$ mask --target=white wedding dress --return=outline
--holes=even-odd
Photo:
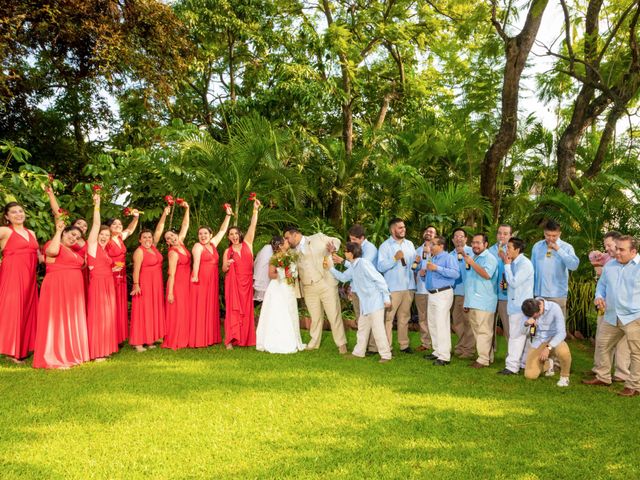
[[[271,279],[264,296],[256,334],[256,350],[283,354],[294,353],[304,350],[306,345],[302,343],[300,332],[298,309],[294,286],[288,284],[281,268],[278,268],[279,278]]]

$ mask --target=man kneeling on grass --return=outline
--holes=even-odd
[[[345,257],[350,263],[349,269],[341,273],[332,266],[330,270],[333,276],[339,281],[345,283],[350,281],[352,291],[358,295],[360,309],[358,322],[357,343],[352,353],[353,356],[363,358],[365,355],[370,333],[373,336],[381,357],[380,363],[388,362],[392,357],[384,322],[385,308],[391,308],[390,293],[384,278],[367,258],[361,258],[362,250],[360,245],[354,242],[348,242],[345,247]]]
[[[523,327],[529,337],[531,343],[526,362],[525,375],[527,379],[537,379],[544,370],[547,376],[553,376],[553,361],[550,357],[553,353],[557,358],[561,366],[560,378],[556,386],[563,387],[568,387],[571,364],[571,356],[569,348],[565,341],[566,335],[564,316],[561,309],[556,303],[539,298],[529,298],[522,303],[522,312],[526,318]]]

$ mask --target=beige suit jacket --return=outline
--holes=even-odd
[[[323,263],[326,258],[330,266],[334,266],[331,257],[327,250],[327,244],[330,240],[338,250],[341,243],[339,239],[325,235],[320,233],[305,237],[304,247],[298,247],[299,256],[298,266],[300,279],[303,289],[314,285],[323,283],[329,286],[337,286],[338,283],[331,273],[323,267]]]

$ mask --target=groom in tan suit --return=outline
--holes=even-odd
[[[324,312],[331,326],[333,338],[341,354],[347,354],[347,342],[345,334],[338,291],[338,282],[328,270],[324,268],[324,262],[328,262],[330,266],[334,265],[327,245],[332,244],[336,251],[340,246],[340,240],[318,233],[308,237],[302,235],[298,229],[292,227],[285,231],[284,236],[291,247],[296,249],[299,254],[298,267],[303,296],[311,317],[310,340],[306,349],[319,349],[322,336]]]

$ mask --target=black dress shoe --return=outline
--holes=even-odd
[[[437,360],[438,358],[437,356],[432,353],[430,354],[424,355],[423,358],[427,360]]]
[[[439,359],[438,359],[433,362],[433,365],[438,366],[445,366],[451,363],[449,362],[451,361],[446,361]]]
[[[370,351],[366,351],[365,355],[368,356],[373,356],[378,354],[378,352]]]
[[[511,371],[506,368],[502,370],[497,372],[497,374],[502,375],[508,376],[509,375],[517,375],[517,373]]]
[[[408,354],[413,354],[414,352],[414,350],[410,347],[406,347],[408,348],[402,349],[401,348],[400,352]]]

